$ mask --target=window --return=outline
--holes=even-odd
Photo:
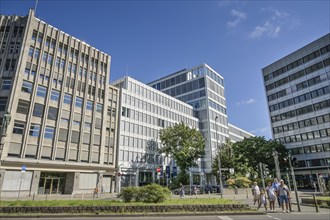
[[[32,83],[27,81],[23,81],[23,83],[21,91],[28,93],[32,93],[32,89],[33,85]]]
[[[24,131],[25,126],[25,122],[22,122],[16,121],[14,122],[13,133],[22,135]]]
[[[10,90],[11,86],[11,82],[13,81],[9,80],[3,80],[2,83],[2,90]]]
[[[7,97],[0,97],[0,111],[5,111],[6,106],[7,102]]]
[[[91,123],[87,122],[84,123],[85,127],[84,125],[85,129],[85,131],[86,131],[90,132],[91,130]]]
[[[31,123],[29,134],[31,136],[35,137],[39,137],[40,131],[40,125],[38,124]]]
[[[36,103],[35,104],[33,112],[33,116],[40,117],[40,119],[43,115],[44,109],[44,105]]]
[[[17,109],[17,113],[26,114],[28,113],[29,109],[30,102],[25,100],[21,100],[21,98],[18,103]]]
[[[49,107],[47,118],[51,120],[55,120],[57,119],[58,109],[54,107]]]
[[[93,108],[93,102],[88,100],[87,99],[86,108],[87,110],[91,110],[92,112]]]
[[[52,90],[51,93],[51,100],[58,102],[59,100],[60,92],[56,90]]]
[[[96,110],[98,112],[102,112],[103,106],[103,104],[97,103]]]
[[[37,93],[37,97],[38,96],[45,98],[47,93],[47,88],[43,86],[38,85]]]
[[[65,94],[64,97],[64,103],[67,104],[71,105],[72,99],[72,95],[68,94]]]
[[[75,106],[81,108],[82,108],[83,103],[83,99],[79,97],[76,97],[76,99]]]
[[[54,135],[55,128],[50,126],[46,126],[45,131],[44,137],[47,139],[53,139]]]

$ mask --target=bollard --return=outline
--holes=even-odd
[[[248,192],[247,188],[246,191],[246,198],[249,199]]]
[[[316,212],[319,212],[318,206],[315,194],[313,194],[314,203],[315,203]]]

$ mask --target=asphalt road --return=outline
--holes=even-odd
[[[57,216],[59,217],[43,218],[29,218],[25,216],[24,219],[29,220],[60,220],[58,219],[65,220],[106,220],[110,219],[115,220],[170,220],[330,220],[330,214],[311,214],[293,213],[289,214],[277,213],[276,214],[254,215],[232,215],[224,216],[226,215],[202,216],[153,216],[145,217],[147,216],[137,217],[126,217],[122,216],[114,217],[113,216],[109,217],[64,217]],[[22,218],[1,218],[1,220],[22,220]]]

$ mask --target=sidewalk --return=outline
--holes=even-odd
[[[294,192],[292,192],[291,195],[292,199],[291,200],[291,206],[292,210],[291,214],[304,214],[309,213],[309,214],[313,213],[318,214],[318,213],[323,214],[329,214],[330,216],[330,209],[318,207],[319,212],[316,212],[316,210],[315,206],[311,205],[305,205],[300,203],[300,208],[301,212],[298,211],[298,207],[296,199]],[[233,195],[224,195],[224,198],[231,199],[242,202],[243,203],[249,204],[252,209],[257,209],[258,205],[254,205],[253,202],[252,195],[248,195],[249,198],[245,198],[248,196],[243,197],[236,194],[235,199]],[[302,197],[305,197],[312,198],[312,193],[298,192],[300,202]],[[276,200],[275,204],[275,208],[277,211],[277,213],[282,213],[282,209],[278,206],[278,202]],[[263,206],[259,208],[260,213],[261,212],[265,212],[265,208]],[[269,205],[269,203],[267,200],[268,204],[266,205]]]

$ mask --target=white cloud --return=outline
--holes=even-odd
[[[252,104],[256,102],[257,101],[252,98],[250,98],[250,99],[239,102],[236,103],[237,106],[243,105],[247,105]]]
[[[249,132],[258,136],[260,136],[269,135],[270,133],[270,128],[268,127],[262,127],[264,128],[259,128],[249,131]]]
[[[263,25],[259,25],[255,26],[253,30],[247,36],[251,39],[256,39],[261,37],[266,36],[273,38],[275,38],[279,36],[283,29],[283,27],[287,27],[292,28],[293,20],[289,18],[290,16],[287,12],[283,11],[280,11],[276,9],[270,8],[262,8],[260,11],[264,13],[270,14]],[[295,21],[294,24],[299,24],[299,23]]]
[[[281,26],[277,25],[275,25],[269,21],[265,21],[267,22],[264,25],[260,26],[256,26],[253,31],[249,34],[249,38],[252,39],[254,39],[262,37],[264,35],[266,35],[273,38],[279,37],[278,36],[281,30]]]
[[[231,28],[236,27],[241,21],[246,19],[246,14],[243,12],[233,9],[232,8],[231,13],[232,17],[234,17],[234,20],[231,20],[226,23],[227,26]]]

